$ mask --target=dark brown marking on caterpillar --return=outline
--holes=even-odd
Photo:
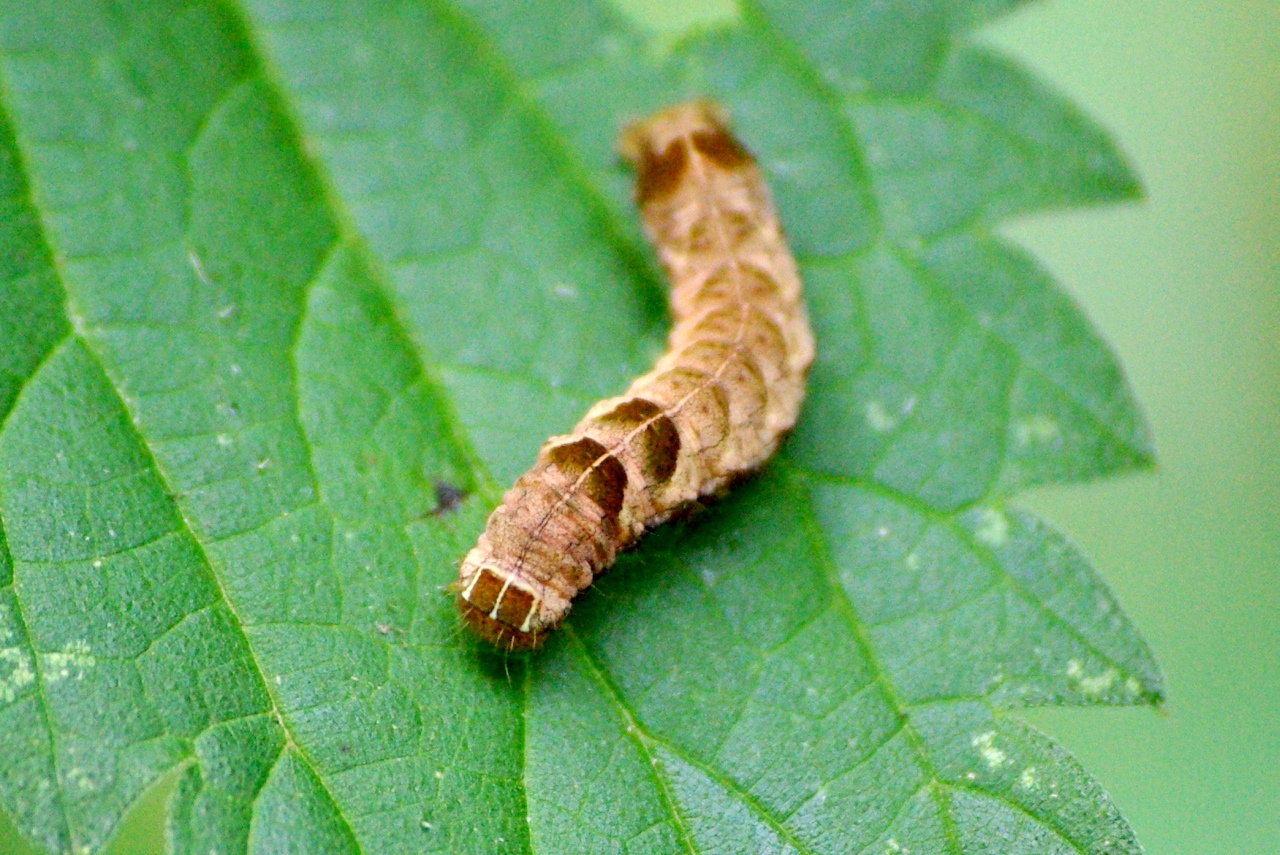
[[[606,430],[627,438],[641,473],[643,482],[652,487],[660,486],[668,482],[676,470],[681,444],[678,430],[669,417],[653,402],[641,397],[622,402],[614,409],[598,418],[595,424]]]
[[[478,634],[509,651],[534,648],[568,615],[572,599],[613,563],[618,552],[633,545],[646,530],[722,491],[735,479],[759,467],[771,455],[798,415],[813,349],[798,276],[755,162],[728,130],[717,106],[701,101],[670,108],[624,131],[619,148],[637,170],[636,196],[649,235],[671,280],[673,324],[666,353],[621,396],[596,403],[570,434],[546,441],[533,468],[519,479],[490,517],[485,531],[463,561],[455,587],[462,617]]]
[[[585,436],[570,443],[554,446],[547,454],[549,461],[579,485],[579,489],[598,506],[605,516],[612,519],[617,517],[622,508],[627,481],[627,475],[622,465],[602,444]]]
[[[641,164],[638,171],[637,192],[637,201],[642,204],[671,195],[678,187],[683,178],[688,162],[687,148],[678,141],[674,141],[659,152],[648,146],[643,149]]]
[[[713,162],[727,170],[735,170],[742,166],[751,162],[750,156],[746,151],[729,132],[721,127],[704,131],[696,131],[690,134],[689,138],[694,148]]]

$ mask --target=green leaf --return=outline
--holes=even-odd
[[[1140,852],[1134,836],[1094,779],[1013,712],[1030,704],[1159,704],[1162,679],[1148,650],[1087,562],[1049,526],[1005,506],[1017,489],[1145,467],[1153,458],[1144,422],[1110,353],[1071,301],[1024,255],[990,234],[1008,214],[1131,197],[1138,185],[1102,131],[1014,65],[964,44],[963,31],[1015,2],[747,2],[714,25],[674,36],[604,2],[198,2],[27,2],[0,6],[0,698],[0,808],[45,852],[98,852],[144,789],[175,772],[166,833],[172,852]],[[624,121],[693,94],[719,98],[766,171],[803,270],[820,349],[802,422],[778,460],[714,509],[656,532],[581,600],[566,628],[536,657],[502,660],[462,633],[445,587],[503,487],[529,464],[539,443],[648,366],[663,344],[665,288],[630,204],[630,177],[611,150]]]

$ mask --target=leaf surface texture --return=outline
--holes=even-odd
[[[172,852],[461,852],[1130,853],[1141,849],[1099,786],[1071,757],[1009,713],[1029,704],[1158,704],[1162,679],[1149,651],[1088,563],[1052,528],[1005,505],[1017,489],[1145,467],[1153,457],[1144,422],[1109,351],[1071,301],[1028,257],[990,232],[1007,215],[1134,196],[1137,182],[1103,132],[1018,67],[965,41],[964,32],[1013,2],[743,2],[735,19],[670,40],[604,2],[107,2],[34,0],[0,6],[0,724],[0,806],[32,842],[48,852],[98,852],[145,788],[176,769],[167,833]],[[777,460],[721,504],[652,535],[580,602],[562,635],[534,659],[502,661],[461,636],[446,585],[502,488],[528,466],[539,443],[647,368],[663,345],[666,291],[630,203],[630,176],[611,149],[621,123],[694,94],[721,100],[767,174],[802,271],[819,346],[803,420]]]

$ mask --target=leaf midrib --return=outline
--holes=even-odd
[[[686,849],[692,855],[698,855],[691,832],[680,813],[676,800],[669,785],[655,769],[657,761],[649,747],[650,743],[661,742],[644,730],[631,713],[602,669],[601,665],[591,655],[571,624],[566,623],[562,629],[569,641],[575,654],[585,665],[591,679],[609,704],[625,723],[623,730],[629,740],[644,757],[646,773],[653,783],[663,806],[670,816],[673,826]],[[528,685],[527,680],[525,685],[526,715],[528,707]],[[533,842],[531,837],[531,852]]]

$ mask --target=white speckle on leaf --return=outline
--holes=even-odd
[[[85,641],[74,641],[65,645],[60,652],[45,653],[40,655],[41,669],[46,683],[52,684],[68,678],[79,680],[83,678],[86,671],[96,665],[96,658],[92,655],[90,646]]]
[[[270,466],[271,462],[269,458],[264,458],[256,463],[255,466],[256,471],[261,472],[265,470]]]
[[[205,284],[211,284],[210,280],[205,271],[198,253],[193,249],[189,249],[188,254],[188,259],[190,264],[198,279]],[[218,316],[222,317],[221,312]]]
[[[564,283],[559,283],[554,286],[553,291],[555,295],[563,299],[575,299],[578,295],[578,290],[571,285]]]
[[[1093,696],[1100,695],[1110,689],[1119,677],[1118,673],[1114,668],[1110,668],[1097,675],[1090,676],[1086,674],[1082,662],[1077,659],[1072,659],[1067,663],[1066,673],[1077,685],[1082,693]]]
[[[995,745],[996,731],[986,731],[973,737],[971,743],[978,751],[984,762],[990,770],[998,769],[1008,761],[1007,754]]]
[[[1001,512],[992,508],[983,508],[978,512],[980,517],[975,532],[975,537],[980,541],[992,547],[998,548],[1003,546],[1008,542],[1010,529],[1008,518]]]
[[[888,536],[889,532],[888,528],[884,526],[881,526],[876,529],[876,535],[880,538],[884,538]]]
[[[909,570],[915,571],[919,569],[921,562],[918,552],[913,551],[906,556],[904,563]]]
[[[1110,689],[1115,682],[1118,676],[1117,672],[1113,668],[1108,670],[1094,677],[1088,677],[1081,680],[1080,683],[1081,689],[1087,694],[1100,694]]]
[[[1027,789],[1034,789],[1038,784],[1037,769],[1033,766],[1028,766],[1021,773],[1017,781],[1018,786]]]
[[[797,168],[797,164],[792,160],[779,158],[772,163],[771,174],[776,175],[786,175],[796,172]]]
[[[600,54],[607,56],[616,55],[622,52],[626,44],[622,39],[615,35],[610,34],[602,37],[597,40],[597,48]]]
[[[70,319],[73,329],[79,335],[84,336],[89,332],[89,328],[84,319],[78,312],[68,310],[67,313]]]
[[[897,841],[895,837],[890,837],[886,843],[886,847],[885,852],[889,855],[909,855],[910,850],[904,847]]]
[[[1056,419],[1046,415],[1038,414],[1016,421],[1013,427],[1015,441],[1017,445],[1025,447],[1035,444],[1047,444],[1057,442],[1061,437],[1062,433],[1061,428]]]
[[[7,704],[11,703],[25,687],[33,683],[35,679],[35,675],[30,656],[24,649],[17,647],[0,648],[0,663],[8,663],[10,667],[9,672],[6,676],[0,679],[0,703]],[[7,630],[4,638],[10,637]]]
[[[69,788],[74,788],[83,791],[90,791],[98,789],[93,776],[87,769],[79,767],[74,767],[66,771],[65,776],[65,780]]]
[[[900,419],[889,413],[879,401],[870,401],[865,408],[865,418],[871,429],[879,433],[889,432],[899,424]]]
[[[217,445],[224,447],[230,446],[233,442],[233,437],[225,433],[221,433],[216,436]]]
[[[434,777],[438,780],[442,780],[444,777],[444,771],[438,770],[434,772]]]
[[[92,562],[92,566],[95,568],[101,568],[103,565],[103,561],[100,557]]]

